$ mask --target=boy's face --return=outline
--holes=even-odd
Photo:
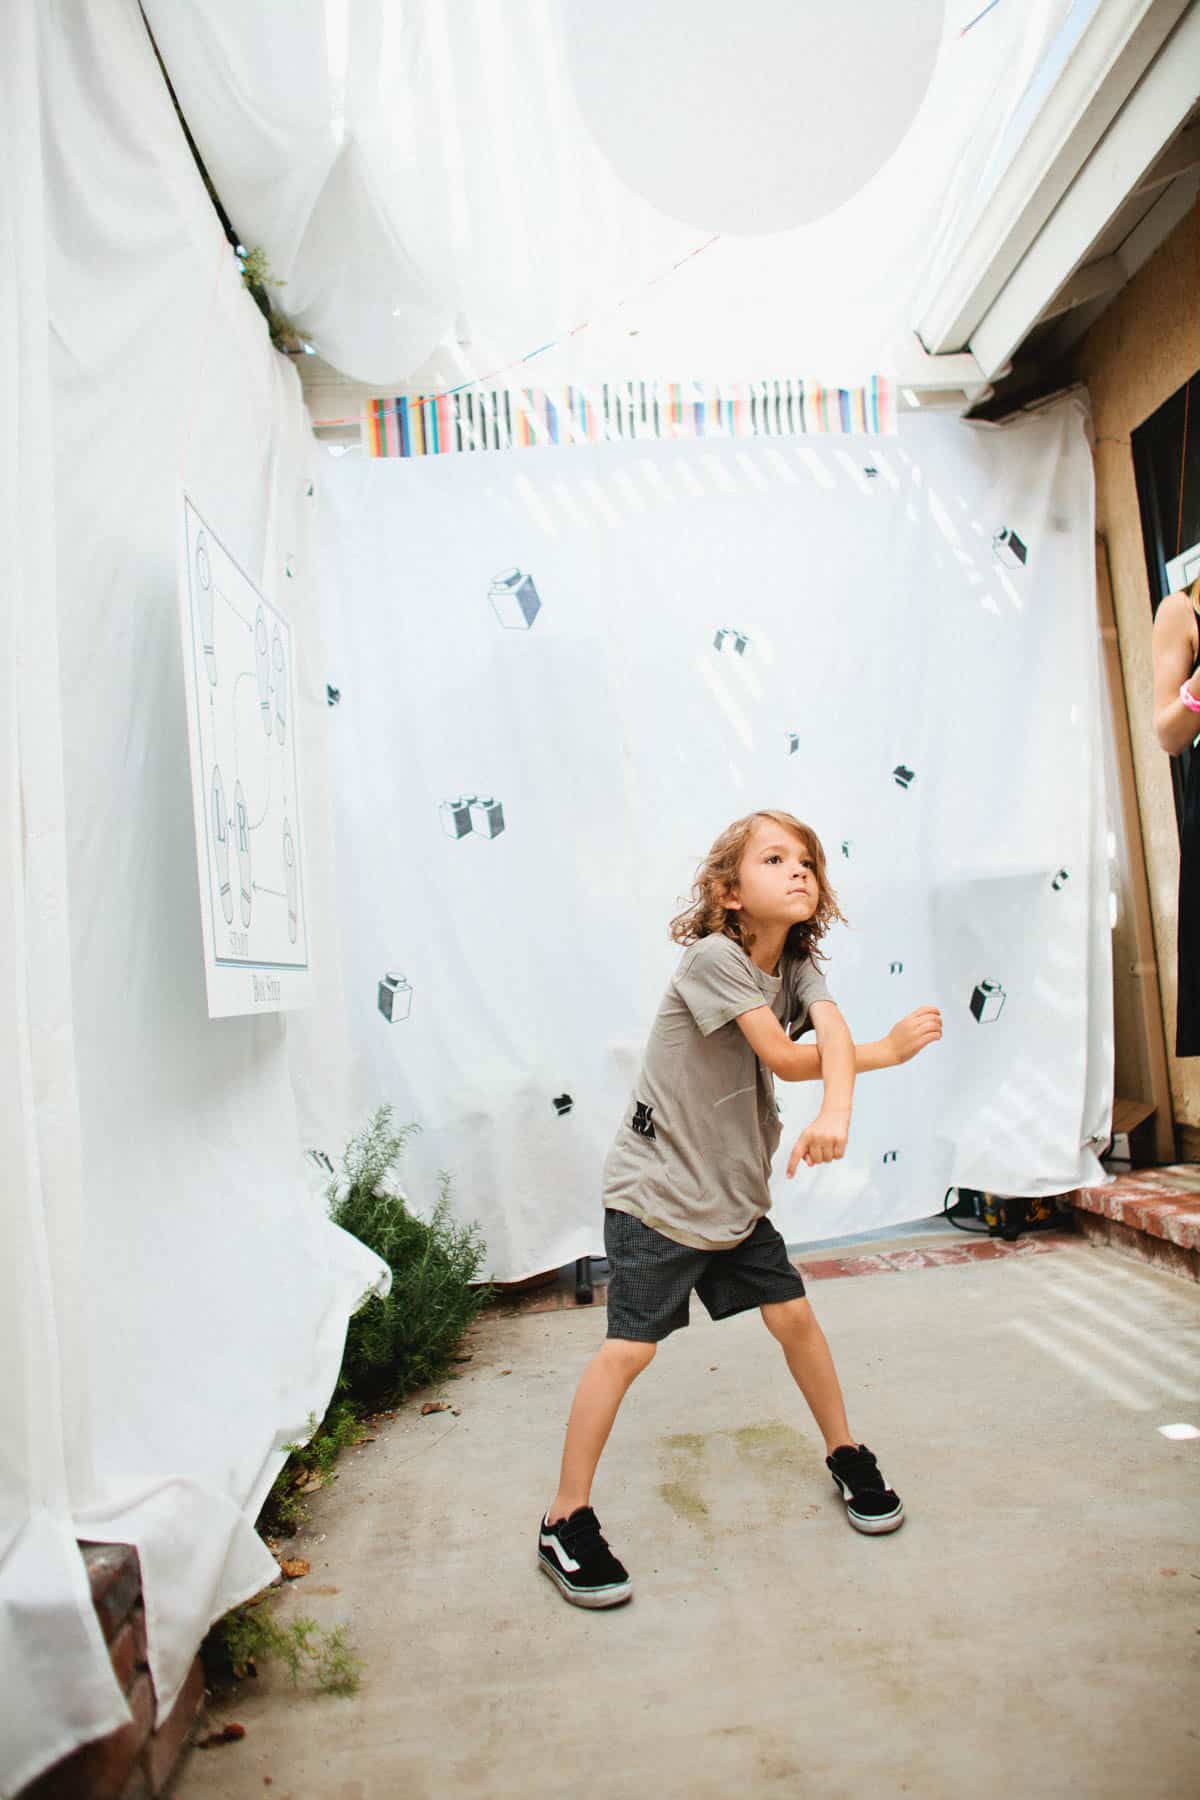
[[[772,820],[755,820],[739,868],[736,890],[727,897],[727,904],[742,911],[746,917],[767,924],[790,925],[810,919],[816,911],[820,899],[816,865],[806,843],[792,832]]]

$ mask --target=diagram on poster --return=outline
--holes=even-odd
[[[182,498],[180,593],[194,812],[210,1018],[306,1005],[311,997],[293,705],[293,638],[287,617],[259,592],[185,494]]]

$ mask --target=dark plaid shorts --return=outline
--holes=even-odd
[[[746,1240],[725,1251],[705,1251],[678,1244],[627,1213],[605,1208],[604,1240],[609,1270],[607,1337],[655,1342],[689,1324],[689,1295],[693,1287],[714,1321],[760,1306],[805,1296],[803,1279],[789,1261],[783,1238],[764,1214]]]

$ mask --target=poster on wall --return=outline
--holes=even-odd
[[[294,644],[288,618],[257,589],[186,493],[180,492],[179,587],[195,827],[209,1017],[297,1008],[310,1003],[310,976],[296,749],[293,668]]]

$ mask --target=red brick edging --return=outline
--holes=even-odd
[[[147,1660],[144,1610],[138,1556],[132,1546],[116,1544],[85,1544],[80,1546],[89,1574],[93,1603],[108,1646],[114,1672],[133,1714],[129,1722],[106,1737],[84,1745],[45,1772],[23,1790],[18,1800],[141,1800],[160,1795],[174,1769],[204,1695],[204,1678],[199,1658],[193,1660],[187,1679],[170,1713],[157,1731],[153,1729],[155,1697]]]
[[[1078,1240],[1074,1232],[1065,1230],[1024,1234],[1015,1243],[964,1231],[963,1242],[942,1248],[904,1249],[863,1255],[796,1257],[791,1259],[806,1281],[938,1267],[1036,1254],[1065,1247]],[[499,1318],[572,1309],[578,1305],[573,1288],[559,1286],[500,1301],[483,1310],[481,1317]],[[606,1302],[607,1283],[596,1282],[593,1289],[594,1304],[600,1305]],[[968,1241],[973,1235],[978,1241]]]

